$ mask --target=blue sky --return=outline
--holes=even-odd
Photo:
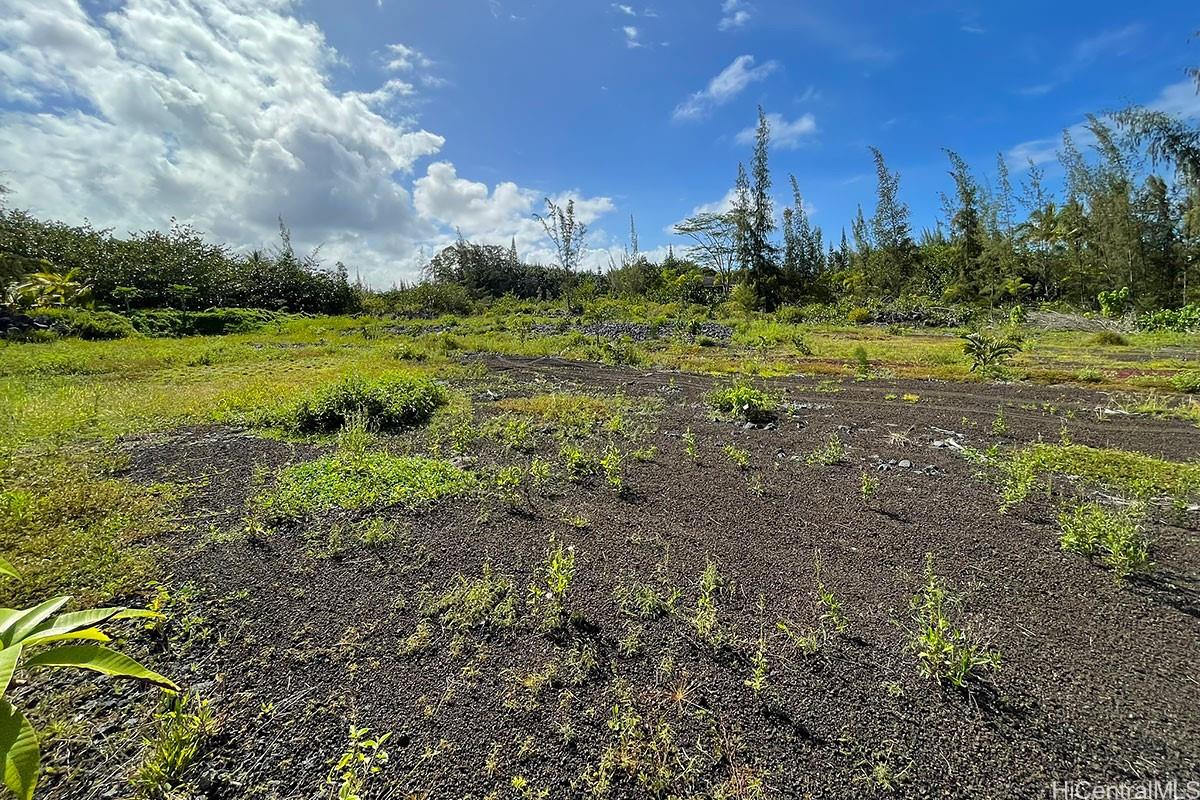
[[[932,225],[949,182],[942,147],[954,148],[985,175],[993,175],[998,152],[1015,164],[1052,158],[1058,134],[1091,113],[1138,101],[1197,116],[1200,104],[1184,67],[1200,64],[1199,17],[1180,3],[783,2],[778,0],[658,0],[655,4],[518,0],[307,0],[133,0],[106,2],[0,0],[0,169],[18,204],[50,216],[125,229],[164,227],[172,213],[242,247],[264,243],[281,213],[300,242],[361,268],[375,285],[407,277],[460,227],[470,238],[507,243],[512,237],[531,258],[549,256],[531,215],[543,196],[574,197],[593,228],[591,263],[607,264],[607,250],[624,242],[630,213],[637,219],[643,249],[665,249],[670,225],[699,207],[719,205],[751,148],[745,135],[761,103],[778,131],[771,161],[781,201],[788,172],[796,174],[816,223],[835,239],[860,202],[871,212],[875,180],[867,145],[879,146],[897,171],[917,228]]]

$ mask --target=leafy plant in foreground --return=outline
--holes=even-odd
[[[921,675],[939,682],[946,680],[956,687],[963,688],[983,670],[999,670],[1000,655],[976,642],[967,630],[957,627],[947,615],[947,607],[952,604],[945,581],[934,573],[932,553],[926,553],[925,584],[913,598],[911,604],[914,626],[910,631],[910,648],[917,658]]]
[[[346,749],[331,768],[327,777],[327,784],[337,789],[336,800],[360,800],[371,777],[379,773],[383,765],[389,761],[389,755],[384,746],[391,736],[390,732],[378,737],[371,737],[369,728],[351,725],[349,729],[349,739]]]
[[[0,609],[0,757],[5,785],[21,800],[32,798],[36,787],[40,765],[40,751],[37,734],[23,714],[4,696],[19,665],[27,669],[48,667],[88,669],[106,675],[131,678],[150,682],[176,692],[179,688],[167,678],[148,669],[133,659],[102,644],[110,640],[97,626],[112,620],[157,616],[154,612],[120,607],[89,609],[59,614],[72,598],[68,596],[60,596],[26,609]],[[5,562],[0,571],[11,576],[17,573]],[[62,644],[83,641],[91,644]],[[60,646],[40,649],[51,644]]]

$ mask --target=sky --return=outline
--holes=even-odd
[[[586,265],[603,269],[627,241],[631,214],[643,249],[654,258],[686,245],[670,228],[690,213],[724,208],[740,161],[749,161],[758,106],[768,114],[773,130],[772,168],[779,211],[790,199],[786,175],[795,174],[814,224],[835,241],[861,204],[870,215],[876,182],[868,146],[879,147],[897,172],[917,230],[934,225],[950,183],[943,147],[957,151],[988,181],[1003,156],[1018,182],[1031,158],[1056,179],[1055,148],[1064,128],[1079,132],[1087,114],[1139,103],[1200,119],[1200,99],[1184,68],[1200,64],[1200,14],[1186,2],[954,2],[943,0],[655,0],[649,5],[577,0],[0,0],[0,182],[13,190],[7,202],[43,217],[110,228],[119,235],[185,221],[238,249],[270,245],[282,216],[296,244],[348,265],[376,288],[414,279],[423,263],[460,232],[474,242],[516,245],[525,259],[553,262],[552,250],[533,214],[572,198],[589,229]]]

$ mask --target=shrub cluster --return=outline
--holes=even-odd
[[[717,412],[724,415],[742,418],[750,422],[761,422],[773,419],[778,405],[776,398],[767,392],[757,388],[744,380],[737,380],[709,392],[708,399],[710,406]]]
[[[351,377],[337,383],[323,387],[303,398],[285,414],[281,421],[284,426],[303,433],[327,433],[341,429],[349,419],[362,415],[370,427],[379,430],[397,430],[423,423],[447,400],[446,389],[426,378],[404,375],[394,375],[370,379]]]

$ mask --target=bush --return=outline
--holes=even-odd
[[[1140,331],[1167,331],[1184,333],[1200,329],[1200,304],[1190,304],[1178,309],[1162,309],[1144,313],[1137,318],[1137,326]]]
[[[1200,393],[1200,370],[1189,370],[1176,373],[1171,379],[1171,383],[1174,388],[1181,392],[1192,394]]]
[[[127,319],[119,314],[107,311],[97,311],[75,308],[51,308],[37,311],[32,317],[37,321],[50,325],[62,335],[78,337],[87,340],[107,340],[125,338],[133,335],[137,332]]]
[[[303,433],[326,433],[338,430],[353,416],[362,415],[369,426],[378,430],[396,430],[424,423],[437,408],[447,402],[446,390],[429,379],[402,375],[368,379],[353,377],[319,389],[311,395],[300,400],[281,420],[284,426]]]
[[[1127,346],[1129,343],[1127,339],[1119,333],[1114,331],[1102,331],[1091,338],[1090,343],[1099,346]]]
[[[847,315],[847,320],[851,323],[857,325],[865,324],[871,320],[871,313],[869,309],[862,307],[857,307],[850,310]]]
[[[220,335],[251,332],[286,316],[280,313],[259,309],[235,308],[215,308],[204,311],[187,313],[172,309],[137,311],[131,315],[132,326],[143,335],[158,337],[176,337],[190,335]]]
[[[709,405],[719,413],[742,418],[751,422],[759,422],[768,421],[774,418],[777,405],[776,399],[765,391],[755,388],[747,382],[739,380],[713,390],[708,396]]]

